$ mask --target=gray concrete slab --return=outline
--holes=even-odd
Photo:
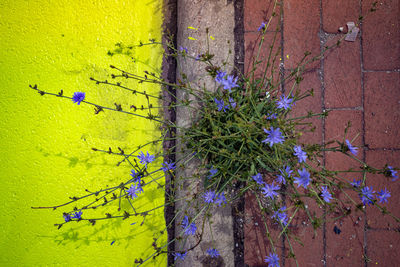
[[[190,55],[195,56],[207,50],[207,41],[206,28],[210,29],[209,33],[215,40],[209,39],[209,52],[215,55],[215,62],[220,63],[227,60],[227,64],[224,70],[229,73],[233,70],[234,60],[234,6],[232,1],[222,0],[178,0],[177,41],[178,48],[182,46],[187,48]],[[184,261],[178,260],[175,266],[234,266],[234,253],[233,225],[230,205],[223,207],[216,207],[211,210],[213,222],[210,227],[206,223],[201,244],[189,252]],[[192,161],[182,169],[177,168],[177,197],[188,196],[200,191],[202,187],[200,179],[184,179],[194,175],[204,173],[205,170],[199,170],[199,161]],[[204,70],[205,65],[197,61],[187,59],[178,61],[177,77],[181,78],[180,73],[185,73],[190,81],[197,81],[197,86],[205,85],[208,90],[216,90],[215,82],[207,76]],[[177,127],[188,127],[197,117],[196,107],[194,103],[193,108],[176,108]],[[187,250],[198,242],[197,236],[191,236],[185,241],[178,241],[175,245],[175,250]],[[214,246],[220,253],[222,260],[210,261],[206,250]],[[189,152],[184,151],[184,144],[178,140],[177,145],[177,160],[185,159]],[[178,214],[176,225],[176,235],[182,232],[181,221],[184,214]],[[185,209],[187,204],[183,201],[176,204],[176,212]],[[177,95],[178,99],[192,98],[186,93],[178,90]],[[202,226],[202,220],[198,218],[196,222],[200,233]],[[230,49],[233,54],[228,55]],[[198,28],[196,30],[187,27]],[[191,37],[197,40],[189,39]],[[178,137],[180,132],[178,129]]]

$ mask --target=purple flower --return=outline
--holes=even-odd
[[[204,193],[203,197],[205,202],[208,203],[213,203],[215,199],[216,195],[215,191],[209,190],[208,191]]]
[[[180,47],[179,51],[183,54],[188,54],[188,49],[185,47],[180,46]]]
[[[269,113],[267,116],[267,120],[272,120],[277,118],[277,114],[275,113]]]
[[[83,92],[75,92],[73,95],[72,100],[73,102],[78,104],[79,106],[80,104],[85,98],[85,93]]]
[[[357,155],[357,150],[358,148],[351,145],[350,141],[346,139],[346,141],[345,139],[348,148],[353,155]]]
[[[237,105],[233,98],[229,98],[229,102],[232,108],[235,108]]]
[[[229,90],[229,93],[231,93],[231,89],[240,86],[237,83],[237,76],[236,78],[232,75],[228,75],[226,79],[222,80],[223,89],[228,90]]]
[[[130,174],[132,177],[134,182],[138,182],[138,181],[140,182],[141,177],[139,176],[139,172],[138,174],[133,168],[131,171],[131,174]]]
[[[216,175],[218,172],[218,170],[212,167],[209,171],[210,174],[209,174],[207,178],[209,179]]]
[[[322,186],[321,188],[322,188],[321,196],[323,197],[324,201],[329,203],[332,198],[332,196],[330,192],[328,190],[326,186]]]
[[[73,216],[70,218],[81,220],[82,218],[81,219],[82,211],[78,211],[80,212],[75,212]]]
[[[182,221],[181,225],[184,230],[186,235],[195,235],[197,228],[195,224],[195,222],[193,222],[189,224],[189,221],[188,216],[184,216],[183,220]]]
[[[382,189],[380,193],[379,191],[378,194],[377,198],[379,199],[380,203],[387,203],[388,201],[387,199],[391,196],[390,192],[385,188],[383,191]]]
[[[356,187],[360,187],[361,183],[361,180],[357,181],[354,179],[353,178],[353,183],[350,183],[352,186],[358,188]]]
[[[224,103],[223,99],[219,100],[216,98],[214,98],[214,100],[217,105],[218,112],[219,111],[223,110],[223,112],[226,112],[226,109],[229,109],[229,106],[224,104]]]
[[[269,197],[273,199],[274,199],[274,197],[278,195],[278,194],[279,193],[275,192],[281,188],[279,186],[274,184],[274,181],[271,185],[265,184],[265,185],[262,189],[262,193],[263,193],[265,197]]]
[[[307,158],[307,153],[302,150],[301,146],[294,146],[294,155],[298,158],[298,162],[301,163],[301,162],[305,162]]]
[[[258,31],[264,31],[267,25],[265,22],[262,22],[258,29]]]
[[[127,190],[126,191],[126,192],[132,199],[133,200],[139,196],[137,195],[144,191],[143,190],[141,186],[140,182],[138,182],[134,184],[131,184],[130,188]]]
[[[268,267],[277,267],[281,266],[279,264],[279,257],[274,253],[270,253],[268,257],[267,255],[264,261],[267,263],[268,263]]]
[[[260,173],[255,174],[257,175],[252,176],[253,180],[257,182],[257,184],[263,185],[264,184],[262,176]]]
[[[217,74],[215,80],[217,83],[222,83],[222,80],[223,82],[225,75],[226,77],[226,72],[218,71],[217,70]]]
[[[140,163],[145,165],[147,168],[147,164],[150,163],[155,160],[155,156],[151,155],[150,155],[147,151],[145,156],[143,152],[140,152],[138,156],[137,157],[140,161]]]
[[[216,258],[221,255],[219,253],[215,248],[211,248],[207,250],[207,252],[211,257],[212,258]]]
[[[394,170],[392,166],[387,166],[388,171],[389,171],[391,176],[393,177],[392,181],[396,181],[398,178],[397,174],[396,176],[397,172],[397,171]]]
[[[288,220],[287,216],[285,212],[286,208],[286,206],[282,206],[277,212],[276,210],[272,216],[272,218],[276,219],[279,222],[284,226],[286,226],[288,222]]]
[[[163,167],[161,169],[165,172],[171,171],[175,169],[176,168],[175,163],[171,162],[172,163],[165,162],[163,163],[162,164]]]
[[[286,165],[285,169],[279,169],[279,170],[281,174],[277,176],[277,179],[276,179],[278,183],[283,184],[281,183],[286,184],[286,181],[285,176],[290,177],[293,172],[288,165],[287,167]]]
[[[187,254],[187,250],[185,253],[180,253],[178,252],[174,253],[174,260],[176,261],[178,259],[184,260]]]
[[[65,214],[64,212],[63,217],[65,221],[66,222],[67,222],[71,221],[71,217],[70,214],[66,213]]]
[[[216,196],[215,203],[216,204],[220,207],[222,204],[226,204],[227,202],[226,203],[226,198],[224,194],[224,192],[221,193]]]
[[[277,106],[278,108],[282,108],[286,110],[292,107],[293,105],[293,98],[289,98],[285,96],[281,96],[280,101],[277,102]]]
[[[310,174],[304,167],[303,170],[298,170],[300,177],[294,177],[294,183],[297,183],[298,185],[297,187],[303,186],[306,190],[310,182]]]
[[[370,189],[368,186],[365,186],[361,191],[360,197],[364,205],[367,204],[373,204],[374,195],[373,195],[375,192],[372,187],[372,185]]]
[[[270,148],[271,147],[275,144],[279,144],[283,143],[284,139],[284,138],[281,133],[279,128],[274,129],[271,125],[271,127],[270,130],[263,129],[266,134],[268,134],[268,136],[264,141],[263,139],[262,143],[269,143]]]

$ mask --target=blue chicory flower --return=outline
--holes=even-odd
[[[177,252],[174,253],[174,260],[176,261],[177,259],[184,260],[187,254],[187,250],[185,253],[181,253]]]
[[[289,166],[285,166],[285,168],[283,169],[279,169],[279,170],[281,174],[277,176],[277,177],[276,181],[281,184],[286,184],[286,181],[285,176],[290,177],[293,172],[290,168]]]
[[[186,235],[195,235],[196,229],[197,231],[197,227],[195,223],[196,222],[193,222],[189,224],[189,221],[188,216],[184,216],[183,220],[182,221],[181,225],[184,230]]]
[[[274,184],[274,181],[271,185],[267,184],[262,188],[262,193],[263,193],[265,197],[271,197],[269,198],[274,199],[274,197],[278,195],[278,194],[279,193],[275,192],[281,188],[279,186]]]
[[[203,196],[205,202],[208,203],[213,203],[215,199],[216,195],[215,191],[209,190],[205,192]]]
[[[396,181],[398,178],[397,173],[398,172],[394,170],[392,166],[387,166],[388,171],[389,169],[390,174],[393,178],[392,181]]]
[[[352,183],[350,183],[352,186],[357,188],[361,186],[361,180],[356,181],[354,178]]]
[[[80,212],[75,212],[71,218],[80,220],[81,218],[82,220],[81,214],[82,216],[82,211],[78,211]]]
[[[305,162],[307,158],[307,153],[302,150],[301,146],[294,146],[294,155],[298,158],[298,162],[301,163],[301,162]]]
[[[330,192],[328,191],[327,186],[323,186],[321,187],[322,189],[321,196],[323,197],[324,201],[329,203],[332,198],[332,196]]]
[[[140,183],[141,175],[140,177],[138,172],[137,172],[133,169],[132,168],[131,172],[130,176],[131,175],[133,179],[133,182],[137,182],[139,181]]]
[[[70,214],[66,213],[65,214],[64,212],[63,217],[65,221],[66,222],[67,222],[71,221],[71,217]]]
[[[228,75],[226,79],[222,80],[221,86],[222,84],[224,90],[229,90],[229,93],[231,93],[231,89],[240,86],[237,83],[237,76],[236,78],[232,75]]]
[[[224,77],[225,77],[227,73],[226,72],[218,71],[217,70],[217,74],[215,80],[216,82],[221,84],[224,79]]]
[[[284,206],[279,209],[280,210],[275,211],[273,215],[271,217],[279,222],[284,226],[286,226],[288,222],[288,218],[286,212],[285,214],[286,206]]]
[[[367,204],[373,204],[374,195],[375,191],[373,191],[372,185],[371,187],[365,186],[361,191],[360,197],[364,205]]]
[[[261,31],[264,31],[267,25],[265,22],[262,22],[258,29],[259,33]]]
[[[141,151],[137,157],[140,161],[140,163],[145,165],[147,168],[147,164],[153,162],[155,160],[155,156],[154,155],[150,155],[146,150],[146,155]]]
[[[171,162],[172,163],[165,162],[163,163],[162,164],[163,167],[161,169],[165,172],[171,171],[176,169],[175,163]]]
[[[267,255],[264,261],[267,263],[268,263],[268,267],[277,267],[281,266],[279,264],[279,259],[278,255],[274,253],[270,253],[268,257]]]
[[[263,185],[264,184],[262,176],[260,173],[255,174],[257,175],[252,176],[253,180],[257,182],[257,184]]]
[[[285,96],[281,96],[280,99],[281,100],[277,102],[277,107],[283,109],[288,110],[286,109],[290,109],[293,105],[294,104],[293,102],[293,98],[290,98]]]
[[[380,203],[387,203],[388,201],[387,199],[391,196],[390,192],[385,188],[383,191],[382,189],[380,193],[379,191],[377,197],[379,199]]]
[[[303,186],[306,190],[310,182],[310,174],[304,167],[303,170],[298,170],[300,177],[294,177],[294,183],[297,183],[298,185],[297,187]]]
[[[346,139],[345,141],[346,141],[347,146],[349,150],[353,155],[357,155],[358,149],[358,148],[351,145],[350,141]]]
[[[209,179],[213,177],[218,173],[218,169],[216,169],[213,167],[211,167],[210,171],[209,169],[209,174],[207,178]]]
[[[207,250],[207,252],[211,257],[212,258],[216,258],[221,255],[219,253],[215,248],[211,248]]]
[[[279,144],[283,143],[284,139],[281,132],[279,128],[274,129],[271,125],[271,127],[270,130],[263,129],[266,134],[268,134],[268,136],[264,141],[263,139],[262,143],[269,143],[270,148],[271,147],[275,144]]]
[[[272,120],[277,118],[277,113],[269,113],[266,118],[268,120]]]
[[[226,204],[227,202],[226,203],[226,198],[224,194],[224,192],[219,193],[216,197],[215,202],[215,205],[216,203],[219,207],[223,204]]]
[[[232,108],[236,108],[237,105],[233,98],[229,98],[229,102]]]
[[[140,183],[140,177],[139,180],[137,183],[133,184],[132,183],[130,187],[127,191],[126,189],[126,192],[132,199],[133,200],[139,196],[137,195],[144,191],[143,190],[142,187]]]
[[[217,105],[218,112],[219,111],[223,110],[223,112],[226,112],[227,109],[229,109],[229,106],[224,103],[223,99],[219,100],[216,98],[214,98],[214,100]]]
[[[83,92],[75,92],[73,95],[72,100],[73,102],[78,104],[79,106],[80,104],[85,98],[85,93]]]
[[[184,54],[188,54],[188,49],[185,47],[180,46],[180,47],[179,51],[183,54],[186,55]]]

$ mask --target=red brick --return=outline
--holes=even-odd
[[[324,68],[325,88],[325,104],[327,108],[361,107],[362,103],[361,76],[360,54],[359,51],[360,46],[359,43],[359,39],[354,42],[348,42],[342,41],[339,47],[336,47],[328,51],[325,56]],[[327,45],[334,45],[339,40],[341,36],[335,36],[327,42]]]
[[[400,148],[400,92],[399,88],[400,80],[400,73],[391,73],[377,72],[375,73],[366,73],[365,78],[365,139],[370,148]]]
[[[314,72],[309,72],[302,75],[304,79],[300,83],[297,89],[299,94],[303,94],[312,89],[313,89],[314,95],[300,100],[294,106],[290,115],[293,118],[299,117],[307,115],[309,111],[316,113],[321,113],[322,109],[321,96],[321,83],[317,71],[312,71]],[[304,143],[313,144],[322,144],[322,119],[319,117],[315,117],[309,118],[300,121],[306,123],[312,123],[315,128],[314,132],[305,132],[303,136],[300,138],[300,142]],[[286,84],[286,91],[290,91],[290,87],[291,88],[294,82]],[[298,126],[298,129],[310,130],[311,128],[307,126]]]
[[[323,233],[322,228],[314,231],[313,227],[304,227],[296,227],[291,229],[291,231],[294,235],[300,239],[301,243],[290,237],[290,241],[299,267],[300,266],[308,267],[315,266],[323,266]],[[293,267],[297,266],[295,260],[292,258],[285,258],[285,267]],[[287,239],[285,243],[285,248],[286,256],[288,256],[290,251]]]
[[[362,146],[362,112],[358,110],[331,110],[329,114],[326,119],[325,130],[325,141],[327,142],[337,140],[340,142],[344,142],[347,138],[353,145],[358,146]],[[345,136],[345,129],[347,126],[348,122],[350,122],[351,126],[348,130],[346,137]],[[359,149],[358,156],[360,155],[360,147]],[[357,137],[353,142],[352,140],[356,137]]]
[[[253,64],[256,60],[262,62],[255,66],[256,68],[254,74],[256,78],[262,78],[266,67],[268,62],[268,58],[270,51],[270,47],[274,41],[274,37],[275,33],[267,33],[264,38],[264,41],[261,47],[260,53],[258,59],[257,57],[261,35],[257,33],[245,33],[245,72],[248,76],[254,67]],[[273,67],[269,67],[266,74],[269,79],[271,77],[271,73],[272,68],[274,71],[273,75],[274,75],[273,79],[275,82],[276,87],[278,87],[277,82],[280,78],[279,62],[280,54],[280,33],[278,33],[275,40],[271,54],[270,66],[274,66]],[[272,61],[275,59],[275,62]]]
[[[244,263],[250,266],[265,266],[264,258],[272,252],[272,247],[267,237],[267,233],[265,227],[263,218],[259,206],[255,197],[247,192],[245,202],[245,225],[244,230],[245,234],[244,244],[245,256]],[[278,238],[280,230],[276,224],[269,218],[266,218],[267,224],[270,235],[273,241],[279,258],[282,259],[282,243],[281,238]]]
[[[344,217],[333,222],[334,214],[327,218],[328,221],[326,225],[326,266],[363,266],[363,254],[364,232],[363,212],[353,212],[354,214]],[[340,234],[336,234],[334,231],[335,226],[341,230]]]
[[[366,15],[362,27],[364,64],[364,68],[368,70],[383,70],[400,69],[400,35],[399,14],[400,2],[397,0],[378,1],[377,11]],[[362,9],[364,13],[371,8],[371,5],[375,0],[368,0],[366,1],[362,1]]]
[[[374,191],[379,192],[386,188],[391,193],[391,197],[388,199],[388,203],[376,203],[384,207],[386,207],[394,215],[400,218],[400,198],[398,197],[400,194],[400,181],[394,182],[390,178],[386,177],[382,174],[367,174],[367,185],[372,186]],[[400,151],[390,151],[367,151],[366,158],[367,163],[373,167],[383,169],[386,163],[387,164],[393,167],[400,167]],[[399,227],[400,223],[396,222],[393,218],[388,215],[384,215],[374,206],[367,206],[367,210],[368,226],[375,228],[388,228]]]
[[[274,8],[274,0],[244,0],[244,27],[245,31],[257,31],[260,26],[262,22],[268,22],[273,12]],[[277,26],[280,26],[280,9],[279,0],[277,5],[275,8],[275,15],[272,19],[270,24],[268,27],[267,31],[275,31]]]
[[[359,0],[334,1],[328,0],[322,0],[322,8],[323,28],[325,32],[332,33],[337,33],[340,26],[341,27],[346,27],[346,22],[357,22],[359,15],[360,6],[359,5]]]
[[[388,231],[384,230],[372,231],[367,231],[368,248],[367,255],[370,260],[369,266],[400,266],[400,243],[399,241],[400,237],[400,233],[396,231]]]
[[[290,69],[294,69],[303,57],[306,51],[310,51],[312,56],[317,56],[320,52],[320,40],[318,35],[320,24],[319,0],[300,1],[296,0],[288,0],[284,2],[284,54],[285,68]],[[307,66],[309,67],[314,67],[319,66],[319,62],[315,62]],[[286,58],[288,54],[289,58]]]

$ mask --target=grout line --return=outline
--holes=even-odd
[[[383,70],[372,70],[362,69],[362,72],[365,73],[372,73],[376,72],[380,73],[384,72],[382,73],[396,73],[400,72],[400,69]]]
[[[361,80],[361,97],[362,111],[363,109],[362,116],[362,141],[363,147],[362,149],[363,155],[362,157],[364,162],[366,162],[365,136],[365,98],[364,79],[364,75],[363,40],[363,21],[360,21],[360,26],[359,24],[360,29],[359,38],[360,38],[359,47],[360,58]],[[363,233],[364,239],[363,256],[368,258],[367,226],[368,228],[367,217],[367,213],[365,208],[364,213],[364,229]],[[359,16],[362,16],[363,12],[362,5],[362,0],[359,0]],[[366,259],[364,258],[364,266],[367,267],[368,263]]]
[[[400,151],[400,148],[368,148],[367,146],[366,151]]]
[[[361,106],[357,106],[359,107],[338,107],[326,108],[327,111],[339,111],[343,110],[344,111],[363,111],[363,107]]]
[[[325,87],[324,64],[324,55],[321,56],[320,65],[319,76],[320,80],[321,98],[321,107],[323,113],[326,109],[325,104]],[[322,50],[326,42],[326,35],[323,30],[323,15],[322,0],[319,1],[320,23],[319,28],[320,50],[320,55],[322,52]],[[326,267],[327,265],[327,245],[326,212],[326,207],[324,207],[324,221],[322,231],[323,229],[323,266]],[[326,118],[322,118],[322,144],[325,145],[326,138],[325,134],[326,130]],[[326,167],[326,154],[324,150],[323,155],[323,166]]]

